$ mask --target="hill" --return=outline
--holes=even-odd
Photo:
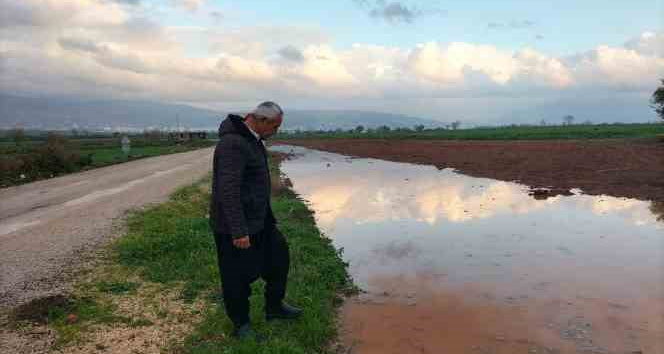
[[[5,95],[0,97],[0,128],[12,128],[16,126],[33,129],[70,129],[74,128],[94,130],[142,130],[148,128],[175,129],[178,127],[192,129],[216,130],[219,123],[227,113],[178,104],[138,101],[105,101],[99,100],[91,101],[68,98],[46,97],[22,97]],[[419,124],[429,127],[442,126],[440,122],[402,115],[362,111],[286,110],[286,118],[283,126],[283,130],[318,130],[349,129],[361,125],[368,128],[384,125],[392,127],[412,127]]]

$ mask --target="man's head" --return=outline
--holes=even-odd
[[[275,134],[279,128],[283,120],[283,111],[279,105],[269,100],[258,105],[256,108],[246,115],[245,121],[261,138],[266,139]]]

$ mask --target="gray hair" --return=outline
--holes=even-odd
[[[271,101],[266,101],[261,103],[253,110],[249,113],[258,118],[263,118],[267,120],[272,120],[278,117],[283,115],[283,111],[279,105]]]

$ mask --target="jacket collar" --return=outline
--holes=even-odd
[[[238,134],[253,140],[257,140],[255,136],[249,128],[244,122],[244,118],[238,115],[229,114],[227,118],[231,123],[234,131]]]
[[[250,126],[246,124],[246,121],[243,121],[243,123],[254,137],[255,137],[257,141],[261,141],[262,140],[259,134],[254,131]]]

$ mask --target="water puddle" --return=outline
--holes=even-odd
[[[664,207],[652,202],[606,196],[587,196],[576,190],[571,195],[543,196],[515,183],[469,177],[447,169],[369,159],[360,159],[295,147],[279,146],[273,150],[297,153],[296,157],[283,163],[282,170],[292,182],[294,190],[308,202],[321,229],[343,253],[355,282],[365,291],[361,295],[347,302],[342,309],[342,329],[344,340],[354,353],[649,353],[664,353]]]

